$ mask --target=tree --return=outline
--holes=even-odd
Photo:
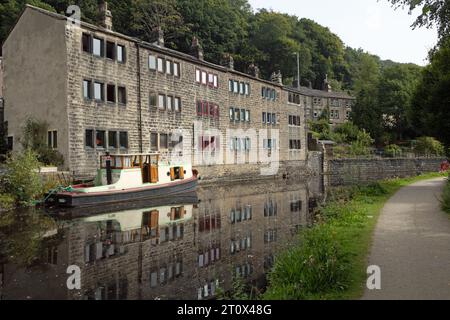
[[[397,8],[400,7],[409,7],[410,12],[419,7],[421,7],[421,14],[417,18],[412,27],[427,27],[429,28],[435,25],[438,27],[438,31],[440,39],[448,38],[450,34],[450,2],[446,0],[387,0],[390,2]]]
[[[419,134],[429,135],[437,138],[447,146],[445,147],[450,147],[450,87],[450,41],[446,41],[439,49],[430,56],[431,64],[424,69],[422,73],[422,78],[414,95],[410,117]]]
[[[420,78],[422,68],[416,65],[410,64],[396,64],[383,69],[381,77],[378,86],[379,106],[382,112],[384,120],[384,130],[392,133],[395,140],[399,141],[407,137],[411,137],[415,134],[411,126],[408,115],[411,114],[411,108],[412,98]]]

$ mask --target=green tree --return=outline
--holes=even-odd
[[[409,117],[411,113],[411,105],[413,96],[420,78],[422,68],[413,64],[396,64],[385,68],[382,72],[381,78],[378,85],[378,101],[384,117],[384,127],[386,132],[392,132],[395,140],[399,141],[408,136],[411,137],[413,129],[410,124]]]
[[[443,142],[447,148],[450,147],[450,75],[450,41],[447,41],[435,52],[430,57],[431,64],[423,70],[421,79],[417,89],[414,95],[410,115],[411,120],[418,134],[432,136]]]
[[[417,8],[421,7],[421,13],[416,20],[412,26],[414,27],[431,27],[435,25],[438,27],[439,36],[441,39],[448,38],[450,34],[450,2],[446,0],[387,0],[390,2],[396,7],[409,7],[409,10],[412,11]]]

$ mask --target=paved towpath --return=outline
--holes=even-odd
[[[389,300],[420,299],[428,300],[429,299],[450,300],[450,216],[441,211],[438,198],[441,196],[445,181],[443,178],[436,179],[419,182],[401,189],[387,202],[380,216],[374,235],[374,240],[368,265],[378,265],[381,269],[381,290],[366,291],[363,298],[372,300],[385,299]]]

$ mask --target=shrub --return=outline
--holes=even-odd
[[[3,210],[7,211],[13,209],[15,204],[16,200],[13,196],[7,193],[4,193],[0,194],[0,211]]]
[[[29,149],[28,149],[21,153],[17,153],[10,156],[6,162],[6,172],[3,183],[5,192],[10,194],[15,200],[18,205],[30,205],[39,195],[42,189],[41,180],[39,176],[38,170],[41,165],[37,158],[36,153]]]
[[[417,139],[416,144],[414,150],[417,154],[424,156],[431,156],[429,155],[437,156],[441,156],[445,154],[445,149],[443,145],[437,140],[435,138],[429,137],[422,137]]]
[[[337,135],[345,138],[343,142],[344,143],[350,143],[353,141],[357,140],[360,130],[356,125],[351,122],[349,122],[339,125],[335,128],[334,133]],[[335,141],[338,142],[339,144],[339,141]]]
[[[442,201],[442,207],[445,212],[450,213],[450,180],[449,180],[446,185],[444,191]]]
[[[62,166],[64,163],[64,158],[58,151],[53,149],[49,147],[46,140],[47,136],[48,128],[48,124],[43,121],[38,121],[32,118],[28,118],[22,128],[22,137],[20,141],[24,149],[31,149],[37,154],[37,158],[42,164],[47,165]]]
[[[401,155],[402,151],[401,147],[397,145],[393,144],[389,145],[384,149],[384,151],[385,155],[389,157],[394,157],[400,155]]]

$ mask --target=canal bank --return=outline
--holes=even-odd
[[[316,213],[316,223],[314,227],[302,233],[299,241],[293,246],[278,255],[276,262],[269,276],[269,286],[262,298],[267,299],[359,299],[363,294],[367,277],[367,259],[371,245],[373,232],[382,208],[388,199],[402,187],[417,181],[440,176],[439,174],[433,173],[410,178],[383,181],[362,187],[357,186],[341,188],[334,188],[328,191],[328,200]]]

